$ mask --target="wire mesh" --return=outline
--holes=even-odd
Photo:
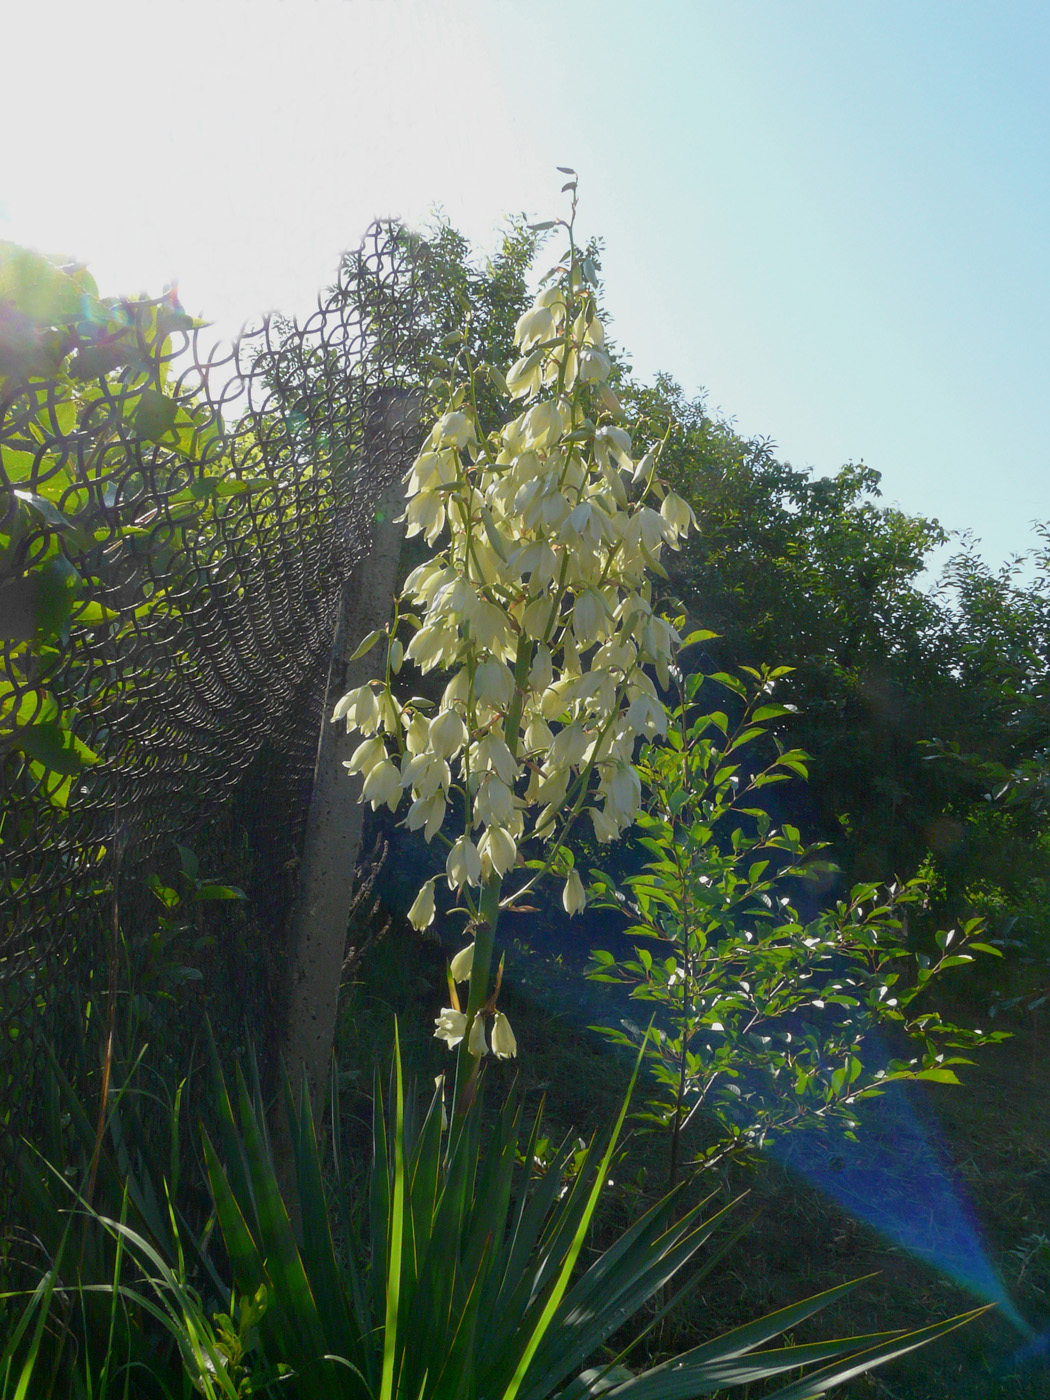
[[[123,921],[145,916],[138,900],[146,871],[162,867],[176,842],[203,850],[217,875],[232,873],[246,886],[262,947],[215,951],[206,975],[222,980],[231,1009],[272,1025],[274,980],[307,810],[339,591],[368,546],[375,502],[408,461],[410,429],[396,407],[415,381],[423,341],[421,247],[395,225],[376,224],[304,324],[268,317],[228,347],[213,347],[170,298],[107,305],[106,314],[66,324],[49,373],[19,374],[0,364],[0,488],[0,1083],[3,1127],[18,1136],[29,1129],[45,1041],[61,1035],[62,1007],[81,997],[105,958],[114,887],[125,890]],[[0,352],[26,328],[0,325]]]

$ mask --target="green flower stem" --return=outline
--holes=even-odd
[[[480,1062],[469,1051],[469,1035],[475,1018],[483,1009],[489,998],[492,962],[498,918],[502,878],[494,873],[482,888],[475,931],[474,952],[468,995],[466,1031],[459,1045],[456,1076],[455,1105],[455,1118],[462,1118],[472,1101]]]

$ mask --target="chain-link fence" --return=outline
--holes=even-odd
[[[181,910],[191,951],[180,972],[223,1000],[230,1017],[246,1017],[257,1033],[274,1023],[284,929],[307,808],[340,588],[367,547],[375,504],[412,449],[390,408],[414,381],[424,339],[421,248],[397,226],[375,225],[358,253],[345,258],[338,283],[303,325],[271,318],[220,351],[172,300],[97,303],[74,275],[81,301],[62,322],[35,314],[30,296],[0,313],[0,581],[0,1118],[9,1137],[32,1136],[48,1045],[82,1037],[84,1004],[105,1005],[100,988],[130,985],[119,967],[137,930],[140,983],[172,964],[160,944]],[[198,1001],[186,994],[178,1022],[190,1037]],[[224,887],[239,884],[248,892],[246,905],[221,904]],[[219,902],[204,920],[202,901],[209,891]]]

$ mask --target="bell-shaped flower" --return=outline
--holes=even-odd
[[[395,761],[387,759],[382,761],[372,768],[365,780],[362,790],[362,799],[370,802],[374,811],[379,805],[386,804],[392,812],[397,808],[401,795],[401,774]]]
[[[543,769],[536,790],[534,800],[557,808],[565,799],[570,777],[570,769],[566,766]]]
[[[450,972],[454,981],[459,982],[468,981],[471,975],[475,945],[472,943],[458,952],[450,961]]]
[[[425,841],[429,843],[443,825],[446,808],[445,794],[439,791],[428,798],[417,798],[412,804],[406,817],[405,824],[410,831],[423,828]]]
[[[414,755],[424,752],[429,743],[430,721],[420,712],[415,710],[405,727],[405,745],[409,754]]]
[[[447,759],[454,757],[461,749],[467,738],[466,726],[458,713],[450,709],[443,710],[430,722],[428,740],[430,749],[442,758]]]
[[[533,754],[546,752],[553,740],[553,734],[545,720],[540,716],[535,716],[530,720],[525,729],[524,738],[526,752]]]
[[[523,428],[525,437],[537,451],[541,451],[549,447],[571,427],[571,417],[568,408],[557,400],[545,400],[533,406],[526,416]]]
[[[550,308],[558,321],[564,320],[566,313],[566,292],[562,280],[557,280],[539,293],[535,299],[535,305]]]
[[[452,446],[460,450],[473,441],[476,436],[474,425],[469,415],[461,411],[454,411],[445,414],[436,424],[432,434],[440,446]]]
[[[620,834],[620,829],[616,822],[605,812],[593,807],[588,809],[591,818],[595,836],[600,843],[607,843],[617,840]]]
[[[474,747],[471,764],[473,771],[493,771],[501,782],[509,786],[513,784],[518,776],[519,768],[509,748],[501,734],[492,730],[482,736]]]
[[[486,880],[493,873],[502,876],[515,864],[517,857],[517,845],[512,835],[504,827],[492,825],[486,828],[479,841],[478,846],[482,864],[482,875]]]
[[[475,845],[467,836],[463,835],[456,840],[449,853],[446,864],[446,871],[449,887],[454,890],[469,884],[478,885],[481,880],[481,862],[479,853]]]
[[[530,577],[530,591],[535,593],[548,588],[553,581],[557,570],[558,562],[554,551],[545,540],[530,542],[521,550],[516,564],[523,574],[528,573]]]
[[[478,702],[494,710],[505,710],[510,704],[514,691],[513,675],[503,661],[489,660],[481,663],[477,668],[475,676],[475,695]]]
[[[461,1042],[466,1031],[467,1015],[461,1011],[450,1008],[443,1008],[440,1014],[436,1019],[436,1028],[434,1036],[445,1041],[451,1050]]]
[[[647,506],[643,506],[635,514],[633,519],[638,529],[641,542],[645,549],[655,556],[659,553],[662,544],[666,542],[674,543],[675,533],[660,513]]]
[[[582,647],[590,646],[594,641],[607,636],[612,626],[612,619],[601,594],[596,589],[585,589],[577,597],[573,608],[572,625],[577,642]]]
[[[609,376],[611,369],[611,362],[608,356],[594,347],[586,346],[579,351],[578,358],[578,376],[581,382],[603,383]]]
[[[538,343],[551,339],[555,332],[555,320],[550,308],[534,305],[517,320],[514,333],[514,342],[526,352]]]
[[[673,491],[668,491],[661,505],[660,512],[662,517],[678,536],[685,536],[690,528],[696,528],[696,518],[691,506]]]
[[[445,659],[445,651],[448,641],[443,627],[433,625],[420,628],[412,638],[406,652],[409,659],[413,660],[423,674],[432,669]]]
[[[427,601],[445,580],[445,575],[451,572],[440,560],[431,559],[418,566],[410,573],[405,581],[404,590],[406,595],[414,597],[422,601]]]
[[[415,929],[420,930],[430,926],[434,919],[435,911],[434,887],[437,876],[424,883],[408,913],[409,922]]]
[[[481,650],[491,652],[503,660],[513,659],[516,652],[516,644],[507,614],[504,610],[489,602],[481,602],[469,622],[469,632],[472,639]]]
[[[427,750],[408,759],[402,769],[402,786],[412,790],[414,798],[430,799],[438,793],[446,793],[451,781],[451,773],[447,761],[434,752]]]
[[[633,468],[631,436],[623,429],[607,424],[598,430],[595,437],[595,457],[600,462],[604,461],[610,465]]]
[[[522,623],[526,636],[533,640],[538,641],[544,637],[550,624],[552,611],[552,601],[549,596],[543,595],[533,599],[525,606]]]
[[[351,773],[360,773],[367,776],[375,766],[386,758],[387,754],[384,739],[378,735],[365,740],[356,747],[349,760],[344,761],[343,766]]]
[[[568,875],[563,888],[562,899],[563,907],[568,915],[573,916],[584,909],[586,902],[586,894],[580,876],[574,867]]]
[[[476,794],[474,806],[475,819],[490,825],[504,826],[509,824],[513,810],[513,798],[510,788],[493,773],[489,773],[484,777]]]
[[[512,399],[530,397],[540,390],[542,383],[542,354],[538,351],[534,351],[515,362],[507,372],[506,379],[509,394]],[[506,429],[503,436],[506,442]]]
[[[591,308],[579,313],[573,325],[573,336],[579,343],[600,348],[604,345],[605,339],[602,323]]]
[[[365,685],[352,690],[342,697],[333,711],[332,719],[333,723],[345,718],[348,733],[355,728],[365,735],[373,734],[379,726],[380,716],[379,705],[371,685]]]
[[[494,1015],[491,1036],[491,1047],[494,1054],[499,1058],[513,1058],[517,1056],[517,1042],[507,1017],[501,1012],[497,1011]]]
[[[549,751],[549,762],[552,767],[565,767],[578,765],[582,759],[590,741],[587,731],[576,721],[562,728],[556,735]]]
[[[484,1020],[480,1012],[475,1015],[469,1034],[468,1045],[469,1052],[474,1058],[479,1059],[488,1052],[488,1046],[486,1040]]]
[[[462,575],[456,575],[435,593],[429,605],[431,613],[439,613],[451,616],[457,625],[473,618],[480,604],[480,600],[471,581]]]
[[[665,735],[667,731],[667,717],[665,707],[650,695],[640,691],[631,699],[626,716],[627,723],[633,734]]]
[[[406,524],[405,533],[408,539],[422,532],[428,544],[432,544],[441,532],[445,522],[445,506],[441,495],[436,492],[420,492],[409,501],[405,517]]]
[[[606,797],[606,807],[622,827],[632,822],[640,804],[641,796],[640,780],[637,772],[632,765],[622,763],[617,765],[612,775],[603,785]]]

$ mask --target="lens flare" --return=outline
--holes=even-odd
[[[860,1127],[855,1142],[838,1135],[806,1133],[781,1139],[772,1149],[772,1156],[800,1174],[856,1218],[865,1221],[897,1245],[939,1270],[975,1296],[995,1304],[1026,1336],[1031,1333],[1007,1293],[981,1241],[979,1228],[966,1194],[933,1130],[920,1121],[901,1084],[892,1084],[883,1095],[856,1106]]]

